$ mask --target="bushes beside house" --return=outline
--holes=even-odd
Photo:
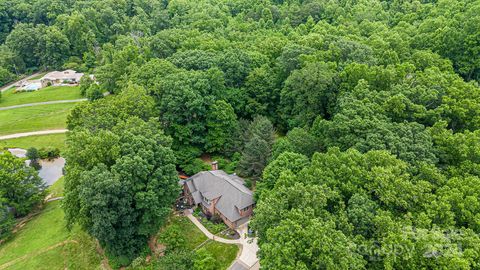
[[[208,217],[203,213],[201,212],[200,208],[196,208],[193,213],[193,217],[194,215],[205,227],[209,231],[213,234],[217,234],[227,229],[229,228],[224,224],[224,223],[222,219],[217,214],[212,216],[213,217]]]

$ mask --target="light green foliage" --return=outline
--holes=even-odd
[[[87,92],[87,91],[94,82],[90,77],[91,76],[83,76],[80,80],[80,94],[83,96],[85,96]]]
[[[131,116],[136,116],[142,119],[147,120],[153,116],[154,106],[153,98],[147,95],[145,89],[142,87],[130,85],[121,92],[121,93],[114,97],[107,96],[107,97],[93,102],[83,103],[73,109],[67,120],[68,129],[72,130],[78,126],[94,130],[98,128],[110,128],[116,125],[118,122]]]
[[[218,269],[218,263],[212,255],[204,248],[200,248],[195,252],[194,267],[195,270],[213,270]]]
[[[262,179],[258,186],[256,195],[259,196],[260,190],[267,190],[272,189],[275,185],[276,181],[280,178],[282,173],[288,172],[299,172],[305,167],[309,165],[309,161],[307,157],[301,154],[294,153],[290,152],[284,152],[274,160],[264,169]]]
[[[455,177],[443,182],[439,171],[432,166],[419,165],[418,170],[384,151],[372,151],[362,154],[355,150],[342,152],[334,148],[325,153],[314,154],[310,163],[296,167],[292,166],[303,159],[287,152],[281,155],[264,170],[264,179],[274,178],[276,182],[274,186],[263,186],[258,200],[254,218],[251,224],[259,238],[262,267],[278,268],[280,264],[289,269],[311,269],[319,265],[326,268],[343,265],[341,269],[374,268],[378,265],[391,269],[411,269],[419,266],[430,267],[434,269],[448,267],[473,268],[478,258],[478,219],[478,177]],[[284,162],[293,167],[282,169]],[[288,251],[289,256],[277,256]]]
[[[180,227],[178,226],[173,225],[168,227],[163,231],[162,232],[159,241],[167,246],[167,252],[169,251],[178,250],[182,250],[186,248],[186,242],[187,240],[183,234]]]
[[[103,98],[103,92],[100,86],[96,84],[92,84],[86,91],[85,96],[87,97],[89,101],[94,101]]]

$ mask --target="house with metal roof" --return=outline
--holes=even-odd
[[[190,205],[199,206],[207,216],[218,215],[230,228],[234,229],[249,220],[253,210],[254,204],[252,191],[245,187],[243,179],[235,175],[230,175],[221,170],[213,170],[200,172],[194,175],[183,182],[183,189],[184,195]]]

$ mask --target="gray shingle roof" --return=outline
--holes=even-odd
[[[231,221],[234,222],[242,218],[239,214],[239,210],[254,204],[252,191],[243,185],[243,179],[235,175],[229,175],[223,171],[219,170],[214,171],[206,171],[198,173],[186,180],[186,183],[191,193],[196,204],[202,203],[204,197],[210,200],[220,197],[216,205],[217,210],[223,215]]]

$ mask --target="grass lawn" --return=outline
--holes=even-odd
[[[96,251],[95,241],[78,227],[74,227],[70,233],[65,226],[64,215],[60,201],[55,201],[46,204],[45,208],[41,210],[39,214],[35,216],[8,241],[0,246],[0,269],[93,269],[100,268],[101,258]],[[48,189],[51,193],[63,194],[63,177]]]
[[[2,93],[2,97],[0,99],[0,107],[5,107],[23,104],[42,102],[48,101],[65,100],[79,99],[83,98],[80,93],[80,86],[53,86],[45,88],[32,92],[23,92],[15,93],[13,88],[6,91]]]
[[[64,214],[59,201],[47,203],[45,208],[38,215],[34,217],[8,241],[0,246],[0,269],[92,269],[96,268],[100,265],[101,257],[96,253],[95,242],[87,235],[77,227],[70,232],[65,228]]]
[[[172,216],[166,226],[166,227],[171,226],[178,226],[181,230],[187,240],[187,250],[193,250],[202,243],[208,239],[189,219],[185,217],[179,216]],[[162,233],[160,231],[159,235]]]
[[[66,119],[69,112],[75,105],[77,103],[67,103],[65,104],[53,104],[29,107],[0,111],[0,135],[4,135],[24,132],[45,130],[52,129],[61,129],[66,127]]]
[[[58,197],[63,196],[64,179],[63,175],[61,178],[57,180],[54,184],[48,187],[48,194],[52,194],[52,197]]]
[[[31,147],[34,147],[38,149],[45,147],[51,147],[60,149],[62,153],[66,148],[65,139],[66,141],[66,134],[51,134],[49,135],[45,135],[31,136],[13,139],[5,140],[0,141],[0,149],[9,148],[20,148],[27,149]]]
[[[210,241],[204,246],[207,251],[212,254],[215,259],[219,262],[220,269],[227,269],[233,262],[234,261],[239,250],[238,246],[234,245],[221,243],[213,241]]]
[[[29,79],[32,80],[36,80],[40,79],[48,73],[49,72],[40,72],[42,73],[38,73],[40,74]]]
[[[178,226],[181,230],[185,237],[187,241],[186,246],[187,250],[193,251],[197,249],[201,244],[208,240],[208,242],[202,246],[213,255],[217,262],[219,262],[220,269],[227,269],[232,263],[235,259],[239,249],[237,245],[225,244],[210,240],[186,217],[182,216],[172,216],[166,226]],[[161,235],[161,232],[158,234]]]

